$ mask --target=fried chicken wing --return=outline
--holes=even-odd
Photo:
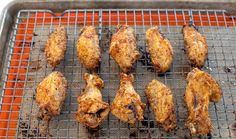
[[[81,123],[91,128],[95,128],[100,125],[103,120],[108,116],[109,112],[109,104],[105,102],[102,101],[102,95],[100,91],[104,86],[103,80],[96,75],[95,74],[91,74],[85,73],[84,76],[84,80],[86,81],[86,85],[79,97],[77,98],[78,104],[78,110],[76,114],[76,119]]]
[[[111,44],[110,43],[109,53],[111,56],[116,62],[120,67],[123,72],[128,72],[132,67],[132,66],[136,61],[136,60],[140,58],[140,55],[138,50],[137,49],[136,44],[136,40],[135,36],[134,31],[132,28],[127,25],[121,25],[120,27],[119,25],[116,33],[112,35]]]
[[[174,108],[173,96],[171,90],[166,86],[162,83],[156,80],[152,80],[146,87],[145,91],[145,95],[146,95],[152,109],[154,113],[155,118],[159,125],[160,124],[165,130],[165,131],[169,131],[175,128],[176,126],[176,117],[175,113]]]
[[[166,72],[170,67],[173,60],[173,50],[171,45],[169,41],[164,35],[159,32],[158,27],[153,27],[149,29],[148,29],[146,33],[147,47],[150,55],[151,61],[154,66],[154,68],[158,71],[162,73]]]
[[[67,35],[65,27],[59,26],[50,34],[45,46],[44,52],[48,63],[54,68],[56,67],[64,57],[66,52],[67,44]]]
[[[188,58],[193,66],[195,66],[199,68],[200,68],[205,65],[204,64],[208,54],[208,47],[205,36],[204,36],[198,32],[198,31],[194,25],[184,25],[183,28],[183,33],[185,45],[185,48]]]
[[[111,110],[112,114],[121,120],[128,123],[133,124],[137,121],[139,120],[139,121],[143,120],[143,117],[145,106],[146,105],[142,103],[141,100],[140,96],[135,91],[133,86],[134,78],[132,74],[129,75],[122,73],[120,75],[120,86],[118,91],[111,105]]]
[[[67,91],[67,81],[65,77],[64,77],[62,73],[55,71],[50,74],[41,82],[39,84],[36,89],[36,101],[42,111],[46,111],[46,113],[52,116],[54,116],[59,115],[65,100],[67,94],[66,89]]]
[[[192,134],[206,134],[210,133],[213,129],[213,127],[208,113],[209,101],[216,102],[218,102],[221,98],[222,94],[221,89],[219,85],[216,80],[215,80],[207,73],[196,68],[189,73],[188,72],[187,80],[188,84],[187,85],[185,94],[184,99],[186,103],[188,110],[188,118],[186,124]]]
[[[77,46],[77,54],[78,58],[82,65],[84,65],[86,69],[94,69],[98,67],[100,63],[101,59],[101,51],[99,45],[99,41],[98,36],[96,32],[95,27],[91,26],[86,26],[82,28],[80,32],[79,37],[77,41],[76,48]]]

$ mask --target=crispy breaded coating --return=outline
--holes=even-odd
[[[134,78],[132,74],[129,75],[122,73],[120,75],[120,86],[114,99],[111,105],[111,113],[122,121],[132,124],[133,124],[137,121],[139,121],[143,120],[143,116],[145,107],[145,104],[142,103],[141,100],[140,96],[135,91],[133,86]]]
[[[76,114],[76,119],[81,123],[91,128],[95,128],[101,124],[109,114],[109,104],[105,102],[102,101],[102,95],[100,91],[104,86],[103,80],[101,78],[100,79],[98,75],[85,73],[84,76],[84,80],[86,81],[86,85],[82,92],[77,99],[78,103],[78,110]]]
[[[47,113],[53,116],[59,115],[65,100],[67,94],[66,89],[67,91],[67,81],[63,74],[57,71],[50,73],[46,78],[44,78],[42,82],[39,83],[36,89],[36,101],[41,109],[47,111]]]
[[[150,55],[151,61],[155,69],[159,72],[163,73],[167,71],[170,67],[173,60],[173,50],[170,42],[163,34],[159,32],[158,27],[151,27],[153,28],[149,28],[146,33],[146,38],[148,51]]]
[[[193,134],[206,134],[210,133],[213,129],[213,127],[208,113],[209,101],[216,102],[220,101],[222,94],[221,88],[220,87],[216,80],[215,80],[207,73],[196,68],[192,70],[192,71],[188,73],[187,80],[188,84],[187,85],[185,94],[184,99],[186,103],[188,110],[188,118],[186,124],[186,125],[189,129],[192,135]]]
[[[131,69],[133,65],[140,57],[139,51],[137,49],[136,45],[136,41],[135,34],[133,28],[132,28],[127,25],[120,25],[119,27],[118,25],[117,31],[116,33],[112,35],[111,44],[110,43],[109,53],[119,66],[123,72],[127,72]]]
[[[66,30],[63,26],[59,26],[50,34],[45,46],[44,52],[48,63],[54,68],[57,66],[64,57],[66,52],[67,46],[67,35]]]
[[[146,86],[145,91],[145,95],[146,95],[151,107],[153,112],[154,112],[155,119],[159,125],[161,125],[164,129],[164,130],[168,132],[176,127],[176,117],[174,109],[173,95],[170,89],[162,83],[156,80],[153,80]]]
[[[99,41],[98,36],[96,32],[95,27],[91,26],[86,26],[82,28],[80,32],[79,37],[77,41],[76,48],[77,46],[77,56],[81,64],[87,69],[94,69],[98,67],[100,63],[101,59],[101,51],[99,45]]]
[[[208,51],[208,47],[205,36],[204,36],[198,32],[198,31],[194,25],[184,25],[183,28],[183,34],[185,46],[185,48],[188,58],[193,66],[200,68],[204,66],[205,60],[207,59]]]

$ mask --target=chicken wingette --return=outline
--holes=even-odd
[[[127,25],[120,25],[119,27],[118,25],[117,31],[116,33],[112,35],[111,44],[110,43],[109,53],[119,66],[123,72],[128,72],[132,67],[136,60],[140,58],[140,54],[136,46],[136,41],[135,34],[133,28],[132,28]]]
[[[64,57],[66,52],[67,46],[67,35],[66,30],[63,26],[59,26],[50,34],[45,46],[44,52],[48,63],[54,68],[57,66]]]
[[[36,97],[36,102],[38,103],[40,110],[44,111],[47,116],[55,116],[60,114],[61,110],[65,100],[67,94],[66,89],[67,91],[67,81],[65,77],[64,77],[62,73],[55,71],[50,74],[45,78],[44,78],[42,82],[40,82],[36,89],[36,94],[35,99]]]
[[[111,113],[122,121],[132,124],[133,124],[137,121],[139,121],[143,120],[143,116],[145,107],[145,104],[142,103],[141,100],[140,96],[135,91],[133,86],[134,78],[132,74],[129,75],[122,73],[120,75],[120,86],[113,101],[111,105]]]
[[[155,119],[159,125],[160,124],[164,129],[164,130],[168,132],[176,127],[176,117],[175,113],[174,108],[173,96],[171,90],[166,86],[162,83],[156,80],[152,80],[146,87],[145,90],[145,94],[154,113]]]
[[[159,32],[158,27],[151,27],[153,28],[148,29],[146,33],[146,38],[148,51],[150,55],[151,61],[155,69],[159,72],[163,73],[167,71],[170,67],[173,60],[173,50],[170,42],[163,34]]]
[[[76,48],[77,46],[77,56],[81,64],[87,69],[94,69],[98,67],[100,63],[101,59],[101,51],[99,45],[99,41],[98,36],[96,32],[95,27],[91,26],[84,26],[80,31],[79,37],[77,41]]]
[[[188,24],[190,25],[184,25],[183,28],[183,34],[185,46],[185,49],[189,60],[192,65],[199,68],[203,67],[208,54],[208,47],[205,36],[199,33],[195,26],[192,24]]]
[[[104,86],[104,82],[103,81],[98,75],[85,73],[84,76],[84,80],[86,81],[86,85],[85,87],[77,99],[78,103],[78,110],[76,114],[76,119],[81,123],[91,128],[95,128],[99,126],[105,119],[108,116],[109,112],[109,104],[105,102],[102,101],[102,95],[100,91]]]
[[[207,73],[196,68],[189,73],[188,74],[187,79],[188,85],[187,83],[186,91],[184,97],[184,99],[186,103],[188,111],[188,116],[187,120],[186,125],[189,129],[192,135],[193,134],[207,134],[211,132],[213,128],[209,115],[208,110],[209,105],[209,101],[216,102],[218,102],[221,98],[222,94],[221,89],[219,85],[216,80],[215,80]]]

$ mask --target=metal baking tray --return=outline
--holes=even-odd
[[[14,1],[7,6],[1,17],[1,60],[0,117],[0,138],[42,138],[40,131],[45,125],[36,118],[38,107],[34,100],[35,89],[37,85],[44,77],[52,72],[52,68],[47,65],[43,51],[44,45],[49,33],[58,25],[62,25],[66,26],[68,37],[68,47],[65,58],[55,70],[60,71],[64,74],[67,79],[69,84],[68,91],[68,96],[60,116],[54,117],[50,123],[49,127],[50,131],[50,138],[164,138],[236,138],[236,123],[235,118],[236,102],[236,18],[234,14],[235,1],[218,1],[217,3],[210,1],[201,1],[196,5],[195,0],[188,3],[182,0],[177,2],[171,1],[167,2],[159,1],[107,1],[103,2],[93,1],[84,2],[74,1],[36,1],[24,0],[22,1]],[[128,24],[134,28],[137,38],[137,45],[143,57],[135,64],[132,72],[135,77],[134,87],[141,97],[142,101],[146,103],[146,99],[144,93],[144,88],[147,83],[153,79],[157,79],[168,85],[174,93],[174,100],[178,127],[173,131],[169,133],[164,132],[156,123],[154,119],[153,114],[148,105],[145,111],[145,120],[132,126],[120,121],[111,114],[108,117],[97,130],[88,129],[75,120],[75,113],[77,109],[77,97],[84,86],[84,82],[81,75],[87,71],[79,63],[76,56],[75,44],[80,28],[86,25],[91,25],[95,26],[99,35],[100,45],[102,52],[102,62],[100,67],[97,72],[105,82],[105,87],[102,91],[104,101],[111,103],[115,95],[119,85],[119,69],[116,63],[112,60],[108,54],[108,50],[111,36],[115,31],[117,24]],[[209,54],[203,70],[211,74],[215,79],[219,81],[223,91],[223,97],[219,103],[211,103],[209,107],[210,116],[214,127],[214,131],[208,135],[196,136],[191,136],[184,125],[187,117],[187,112],[183,99],[183,95],[185,91],[186,83],[185,79],[187,74],[192,68],[189,64],[184,51],[184,45],[182,33],[181,34],[182,25],[188,23],[192,20],[201,33],[205,35],[209,46]],[[152,26],[158,26],[162,32],[171,42],[174,49],[174,60],[171,69],[164,74],[160,74],[154,71],[148,60],[146,52],[145,35],[146,30]]]

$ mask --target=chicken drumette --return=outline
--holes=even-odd
[[[128,123],[133,124],[137,121],[143,120],[144,108],[145,110],[145,104],[142,103],[141,100],[140,96],[135,91],[133,86],[134,78],[132,74],[129,75],[122,73],[120,75],[120,86],[118,91],[111,105],[111,111],[113,115],[114,115],[121,120]]]
[[[218,83],[207,73],[196,68],[189,73],[188,72],[187,80],[188,84],[187,85],[185,94],[184,99],[186,103],[188,110],[188,118],[186,124],[186,125],[189,129],[192,135],[193,134],[207,134],[211,132],[213,128],[208,112],[209,101],[215,102],[219,101],[222,95],[221,89]]]
[[[39,106],[41,111],[47,115],[38,116],[42,118],[42,116],[50,116],[48,117],[59,115],[65,100],[67,94],[66,89],[67,91],[67,81],[65,77],[64,77],[62,73],[55,71],[50,74],[41,82],[39,84],[36,89],[36,102],[37,102]]]
[[[86,81],[86,85],[79,97],[77,98],[78,104],[78,110],[76,114],[76,119],[81,123],[91,128],[95,128],[100,125],[101,122],[108,116],[109,112],[109,104],[105,102],[102,101],[102,95],[100,91],[104,86],[103,80],[102,79],[97,76],[99,75],[85,73],[84,76],[84,80]]]
[[[153,80],[146,86],[145,93],[152,109],[154,113],[155,119],[165,130],[165,131],[169,131],[175,128],[176,126],[176,118],[174,108],[173,96],[171,90],[166,86],[162,83],[156,80]]]
[[[191,25],[184,25],[183,28],[183,34],[185,45],[185,49],[188,57],[192,65],[197,67],[200,68],[203,66],[204,66],[205,61],[207,57],[208,51],[208,47],[205,36],[204,36],[198,32],[198,31],[194,25],[190,24]]]
[[[167,71],[170,67],[173,60],[173,50],[171,45],[169,41],[164,35],[160,33],[157,27],[153,27],[149,29],[148,29],[146,33],[147,45],[148,50],[150,55],[151,61],[154,66],[154,68],[158,71],[162,73]]]
[[[64,57],[66,52],[67,44],[67,35],[65,27],[59,26],[50,34],[45,46],[44,52],[48,63],[54,68],[56,67]]]
[[[95,27],[91,26],[86,26],[82,28],[80,32],[79,37],[77,41],[76,48],[77,46],[77,54],[78,58],[82,65],[84,65],[86,69],[94,69],[98,67],[100,63],[101,59],[101,51],[99,45],[99,41],[98,36],[96,32]]]
[[[123,72],[128,72],[128,70],[132,68],[132,66],[136,61],[136,60],[140,58],[140,55],[138,50],[137,49],[136,44],[136,40],[135,36],[134,31],[132,28],[127,25],[119,25],[116,33],[112,35],[111,44],[110,43],[109,53],[111,56],[116,62],[120,67]]]

